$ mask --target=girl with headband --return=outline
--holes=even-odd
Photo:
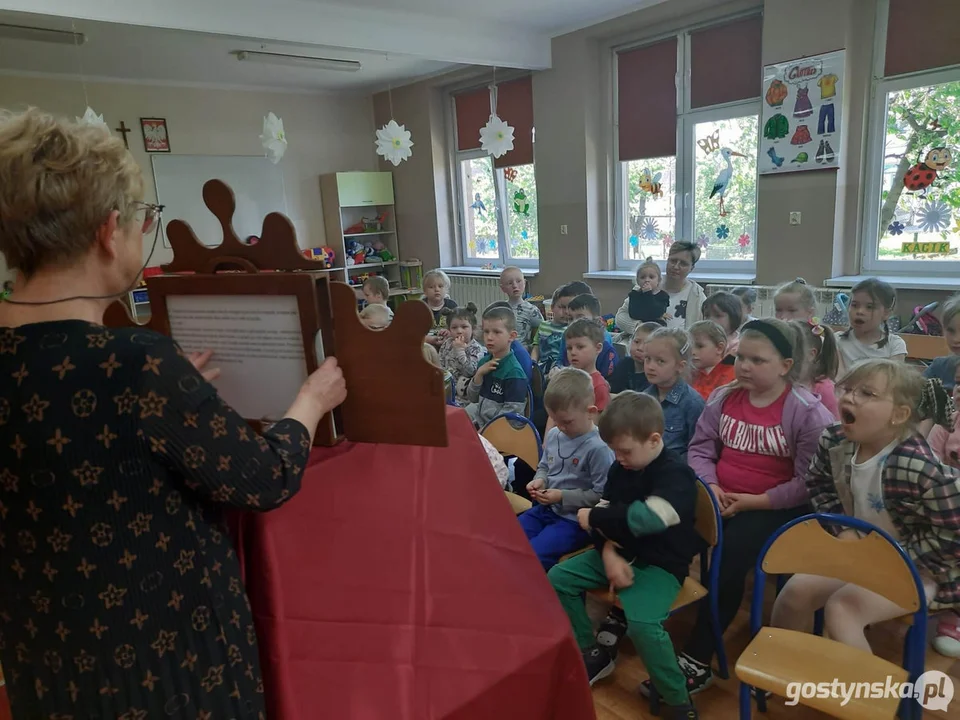
[[[952,429],[955,415],[954,403],[938,379],[925,380],[916,369],[895,360],[877,359],[861,362],[838,382],[840,423],[823,432],[806,483],[815,512],[853,515],[885,530],[898,540],[919,569],[930,610],[960,609],[960,471],[942,464],[916,427],[924,419]],[[823,577],[799,574],[791,578],[775,601],[772,625],[797,630],[809,630],[815,610],[824,608],[824,630],[833,639],[868,652],[872,651],[863,631],[867,625],[893,619],[909,612],[883,597],[858,586]],[[840,534],[856,537],[856,531],[848,528]]]
[[[798,331],[788,323],[774,319],[750,321],[743,327],[735,365],[736,382],[714,392],[699,420],[688,453],[688,464],[711,488],[721,509],[724,539],[717,590],[721,633],[729,626],[741,605],[746,577],[753,569],[758,555],[767,538],[783,524],[807,511],[806,475],[822,431],[835,420],[815,395],[797,383],[803,368],[803,341]],[[707,605],[701,603],[696,626],[678,661],[687,675],[689,692],[697,693],[712,683],[711,661],[716,650]]]
[[[814,317],[808,320],[791,320],[790,322],[800,333],[804,341],[804,366],[799,382],[814,393],[835,418],[839,419],[839,413],[835,390],[835,382],[839,369],[840,356],[836,335],[830,327],[821,323],[819,319]]]

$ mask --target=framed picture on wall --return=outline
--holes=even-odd
[[[145,150],[148,152],[169,153],[171,150],[167,129],[166,120],[162,118],[140,118]]]

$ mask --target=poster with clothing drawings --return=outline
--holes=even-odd
[[[823,54],[766,66],[763,70],[763,98],[760,128],[760,150],[758,154],[758,167],[760,175],[815,170],[836,169],[840,166],[841,128],[845,50],[838,50]]]

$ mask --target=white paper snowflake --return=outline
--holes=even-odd
[[[514,129],[496,115],[492,114],[486,125],[480,131],[481,148],[496,159],[514,149]]]
[[[922,232],[941,232],[947,229],[950,223],[951,217],[950,209],[945,202],[937,200],[929,200],[921,209],[918,214],[917,219],[918,224]]]
[[[282,158],[285,153],[287,146],[287,141],[284,130],[282,119],[278,118],[272,111],[264,118],[263,131],[260,138],[267,157],[272,163],[277,164]]]
[[[376,131],[376,153],[384,158],[395,166],[408,159],[412,156],[412,148],[411,133],[403,125],[399,125],[392,119],[380,129]]]
[[[102,114],[97,114],[92,108],[88,106],[82,118],[77,116],[76,121],[78,124],[101,127],[109,132],[109,127],[105,122]]]

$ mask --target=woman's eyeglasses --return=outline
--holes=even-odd
[[[141,230],[144,235],[149,234],[156,227],[164,206],[141,202],[134,203],[138,208],[137,213],[143,213],[142,226]]]

